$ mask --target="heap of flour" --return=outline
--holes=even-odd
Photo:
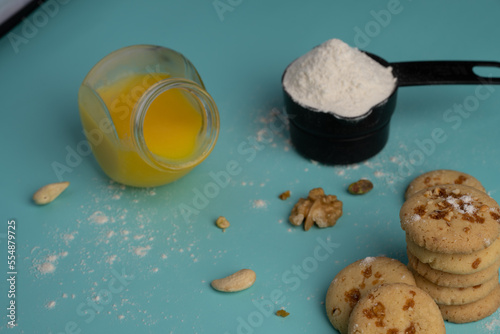
[[[283,80],[284,87],[293,100],[303,106],[349,118],[361,116],[366,113],[374,106],[388,98],[395,88],[396,80],[392,74],[392,68],[383,66],[356,48],[352,48],[341,40],[331,39],[316,47],[306,54],[295,61],[288,67]]]

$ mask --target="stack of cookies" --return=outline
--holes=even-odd
[[[412,181],[405,194],[406,200],[400,211],[401,227],[406,233],[406,239],[409,268],[413,272],[417,286],[428,293],[438,305],[445,320],[457,323],[473,322],[491,315],[500,305],[500,288],[498,271],[500,264],[500,209],[496,201],[486,194],[482,185],[474,178],[467,174],[449,170],[439,170],[424,174]]]
[[[432,333],[436,334],[445,333],[445,326],[436,304],[428,293],[417,287],[412,273],[402,262],[383,256],[369,257],[357,261],[342,269],[335,277],[331,283],[327,292],[325,303],[327,315],[333,326],[342,334],[381,333]]]

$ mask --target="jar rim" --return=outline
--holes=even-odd
[[[132,141],[142,159],[152,166],[160,170],[180,170],[194,167],[206,159],[213,149],[218,138],[220,121],[217,107],[211,96],[201,87],[193,81],[182,78],[167,78],[159,81],[147,89],[135,105],[132,111],[131,124]],[[172,89],[179,89],[186,93],[191,95],[199,104],[202,118],[201,137],[200,142],[197,146],[196,153],[183,160],[175,160],[169,159],[156,155],[148,148],[144,134],[144,122],[149,108],[155,99],[167,91]]]

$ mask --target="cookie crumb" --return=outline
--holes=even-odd
[[[216,221],[216,226],[221,229],[222,229],[224,233],[226,228],[227,229],[230,225],[229,221],[223,216],[219,216]]]
[[[284,310],[285,309],[281,309],[277,311],[276,314],[276,315],[284,318],[288,316],[289,316],[290,313]]]
[[[285,200],[289,198],[291,194],[290,190],[288,190],[284,192],[279,195],[279,197],[281,200]]]

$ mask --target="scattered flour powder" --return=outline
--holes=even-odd
[[[104,224],[108,222],[109,221],[109,217],[104,214],[104,213],[100,211],[95,211],[89,218],[88,216],[88,220],[94,223],[99,224]]]
[[[55,271],[56,267],[52,262],[47,261],[38,266],[38,268],[37,268],[41,274],[47,274],[52,273]]]
[[[252,204],[253,208],[260,209],[267,208],[267,202],[264,200],[258,199],[260,200],[254,200]]]
[[[360,266],[365,267],[372,264],[376,259],[375,257],[368,257],[364,258],[360,263]]]
[[[392,74],[392,68],[382,66],[364,53],[337,39],[331,39],[316,47],[295,61],[287,68],[283,82],[284,88],[297,103],[320,111],[332,113],[344,117],[359,117],[366,113],[374,106],[388,98],[394,89],[396,80]]]
[[[56,305],[56,301],[50,301],[46,304],[46,308],[49,309],[53,309]]]

